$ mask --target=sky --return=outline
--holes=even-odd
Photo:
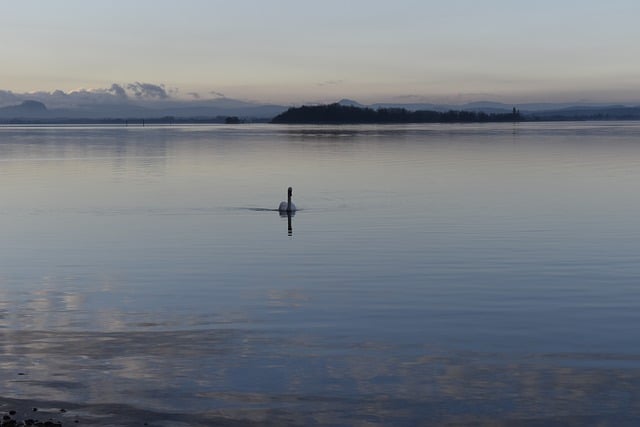
[[[245,100],[280,103],[321,102],[349,98],[364,102],[403,101],[452,103],[485,100],[509,102],[565,102],[578,101],[640,103],[640,24],[640,2],[636,0],[529,0],[397,0],[392,2],[375,0],[240,0],[232,1],[202,0],[104,0],[24,1],[0,0],[0,90],[21,93],[40,91],[108,91],[114,84],[130,93],[146,84],[162,88],[168,97],[195,100],[222,96]]]

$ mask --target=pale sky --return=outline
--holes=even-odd
[[[398,0],[392,1],[364,0],[224,0],[102,0],[0,0],[0,90],[22,92],[108,88],[114,83],[120,85],[141,82],[163,85],[175,96],[187,98],[192,91],[207,99],[213,91],[238,99],[288,103],[336,100],[345,97],[367,102],[398,100],[452,101],[495,100],[514,102],[590,100],[640,103],[640,0],[528,0]]]

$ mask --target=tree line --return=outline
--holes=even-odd
[[[325,105],[293,107],[273,118],[271,123],[282,124],[375,124],[398,123],[461,123],[484,122],[513,122],[522,120],[520,113],[515,107],[511,113],[490,113],[470,111],[457,111],[453,110],[442,112],[426,110],[410,111],[403,108],[386,108],[374,109],[366,107],[347,106],[336,103]]]

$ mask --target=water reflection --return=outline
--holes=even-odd
[[[155,425],[168,425],[170,416],[184,425],[212,425],[222,413],[236,424],[307,425],[569,425],[574,424],[631,425],[640,419],[640,346],[632,337],[640,320],[640,274],[637,183],[640,179],[640,125],[521,124],[515,134],[512,125],[305,128],[256,126],[155,129],[0,129],[0,230],[0,397],[0,405],[12,397],[44,401],[53,397],[85,412],[154,416]],[[304,189],[302,203],[323,215],[304,215],[304,233],[279,246],[285,216],[288,236],[293,237],[294,213],[274,216],[273,191],[292,182]],[[93,424],[122,425],[110,418]]]
[[[288,236],[293,236],[292,219],[295,215],[295,211],[279,211],[279,214],[281,218],[287,218],[288,228]]]
[[[425,347],[415,355],[387,343],[353,341],[346,347],[338,346],[312,333],[295,333],[284,336],[263,331],[231,328],[226,330],[102,333],[9,332],[2,335],[0,346],[2,352],[0,392],[2,396],[16,398],[27,396],[35,400],[46,400],[54,396],[60,401],[69,401],[93,411],[90,405],[121,401],[121,390],[127,390],[136,406],[163,413],[189,414],[202,422],[214,412],[221,411],[238,420],[260,416],[281,418],[285,425],[354,425],[359,420],[367,420],[369,425],[414,425],[418,418],[422,425],[476,425],[504,419],[520,425],[564,425],[596,420],[603,426],[630,425],[640,420],[640,401],[636,393],[640,386],[640,359],[636,356],[605,354],[529,355],[507,356],[499,353],[445,352]],[[610,414],[625,414],[626,423],[620,424]]]

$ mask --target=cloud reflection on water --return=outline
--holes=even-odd
[[[504,420],[544,420],[549,425],[583,417],[599,418],[621,413],[636,421],[640,416],[640,359],[634,356],[579,354],[506,357],[500,354],[430,352],[426,347],[421,355],[411,356],[387,343],[365,343],[347,348],[336,347],[310,334],[286,337],[271,333],[236,329],[168,332],[70,333],[23,331],[2,333],[2,395],[6,397],[28,396],[33,399],[55,399],[85,405],[124,402],[122,392],[126,389],[133,405],[160,411],[196,414],[235,412],[238,418],[255,416],[261,412],[275,410],[295,424],[317,423],[339,425],[350,420],[366,420],[373,425],[403,424],[419,418],[427,425],[446,423],[462,424],[498,418]],[[614,360],[631,366],[616,368]],[[605,359],[605,366],[597,366]]]

